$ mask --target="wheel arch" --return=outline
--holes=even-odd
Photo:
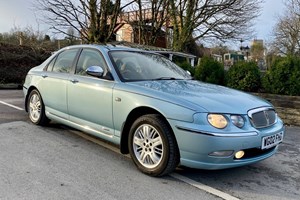
[[[31,92],[31,91],[35,89],[39,92],[37,88],[34,86],[30,86],[27,90],[27,91],[25,99],[25,111],[28,112],[28,106],[27,108],[28,103],[28,99],[29,95]]]
[[[161,116],[166,122],[170,129],[171,130],[176,142],[177,147],[178,146],[176,138],[174,133],[169,123],[164,115],[158,111],[154,109],[149,107],[143,106],[144,107],[139,107],[132,110],[127,117],[127,118],[122,128],[121,134],[120,147],[120,152],[123,154],[127,154],[129,153],[128,140],[129,133],[131,126],[134,122],[135,120],[144,115],[149,114],[157,114]]]

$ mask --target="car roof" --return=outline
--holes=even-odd
[[[129,47],[121,45],[105,44],[83,44],[81,45],[75,45],[69,46],[62,48],[62,50],[76,48],[94,48],[98,49],[102,51],[121,50],[139,51],[145,51],[145,50],[134,48]]]

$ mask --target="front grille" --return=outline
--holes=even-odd
[[[248,113],[248,115],[251,121],[253,126],[256,128],[261,128],[268,127],[276,123],[277,117],[275,110],[272,108],[257,108],[259,109],[250,110]]]

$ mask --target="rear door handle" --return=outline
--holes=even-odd
[[[71,81],[71,82],[75,84],[75,83],[80,82],[76,79],[73,79],[69,81]]]
[[[44,78],[45,78],[49,77],[45,74],[40,75]]]

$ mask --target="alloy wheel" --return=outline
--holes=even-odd
[[[29,104],[29,115],[30,117],[33,122],[37,122],[40,119],[41,115],[41,101],[39,96],[36,93],[34,94],[30,97]]]
[[[150,169],[154,168],[158,166],[162,160],[164,152],[163,151],[163,142],[160,134],[158,130],[152,126],[148,124],[143,124],[137,128],[134,134],[133,141],[133,149],[135,156],[140,163],[140,164],[149,169]]]

